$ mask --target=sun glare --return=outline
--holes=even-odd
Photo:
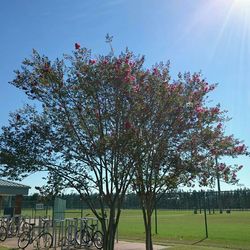
[[[185,31],[180,39],[184,39],[187,37],[195,37],[201,40],[203,36],[210,33],[212,37],[209,56],[207,63],[211,64],[219,55],[224,56],[230,61],[233,56],[240,76],[241,74],[242,76],[248,62],[248,57],[245,56],[250,54],[250,0],[209,0],[207,1],[201,1],[193,14],[192,12],[192,17],[185,27]]]
[[[236,5],[247,7],[247,6],[250,7],[250,0],[236,0],[234,1]]]

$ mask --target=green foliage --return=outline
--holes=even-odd
[[[75,50],[72,55],[67,55],[61,60],[51,61],[34,50],[31,58],[24,60],[21,69],[16,71],[16,77],[11,83],[26,93],[30,98],[41,103],[41,110],[27,105],[11,115],[9,125],[4,127],[0,140],[0,154],[1,174],[10,178],[19,179],[38,171],[47,171],[49,175],[47,187],[39,188],[46,198],[47,193],[52,197],[68,187],[75,189],[88,204],[92,211],[102,224],[105,237],[105,244],[108,249],[113,249],[114,234],[118,223],[124,197],[129,188],[133,189],[139,196],[144,215],[146,229],[149,239],[152,210],[158,195],[181,184],[191,186],[193,180],[198,180],[201,185],[212,185],[216,176],[224,177],[227,182],[237,182],[236,173],[239,169],[238,166],[214,166],[214,158],[224,155],[236,156],[247,153],[245,146],[231,136],[225,136],[222,128],[226,119],[224,111],[220,110],[220,105],[209,107],[207,101],[207,94],[214,89],[215,85],[209,84],[198,74],[179,74],[177,80],[172,81],[169,74],[169,64],[159,63],[149,69],[143,68],[144,57],[137,57],[127,50],[118,56],[114,56],[113,49],[109,55],[93,57],[90,50],[75,44]],[[99,214],[90,198],[95,193],[101,209]],[[107,207],[110,211],[108,226],[105,219]],[[107,43],[111,42],[111,37],[107,36]]]

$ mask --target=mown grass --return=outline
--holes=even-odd
[[[228,250],[228,248],[212,247],[201,246],[185,245],[177,245],[170,248],[165,249],[168,250],[168,249],[171,250]]]
[[[164,244],[175,243],[192,244],[191,249],[195,249],[195,246],[200,245],[223,247],[235,249],[250,249],[250,212],[233,212],[230,214],[222,213],[224,214],[215,214],[207,215],[208,225],[208,238],[205,239],[204,214],[195,214],[191,211],[174,211],[158,210],[158,234],[155,234],[154,220],[153,223],[153,230],[152,228],[154,242]],[[118,232],[119,234],[119,238],[134,240],[143,240],[144,236],[143,221],[140,215],[140,210],[124,210],[121,219]]]
[[[225,213],[221,214],[218,213],[207,215],[208,225],[208,238],[205,240],[204,214],[194,214],[193,211],[180,211],[158,210],[158,234],[155,234],[155,226],[154,215],[153,218],[152,225],[153,239],[154,243],[166,245],[181,244],[186,244],[184,245],[178,245],[171,249],[177,250],[180,249],[202,249],[206,250],[226,248],[237,249],[246,249],[250,250],[250,212],[237,211],[233,211],[229,214]],[[142,215],[140,210],[129,210],[125,209],[122,212],[118,229],[118,238],[124,240],[144,242],[145,236]],[[80,217],[81,214],[80,210],[67,210],[65,217],[71,218]],[[90,210],[83,210],[82,215],[91,214]],[[44,213],[41,211],[36,214],[43,216]],[[27,215],[31,215],[29,211],[23,212]]]

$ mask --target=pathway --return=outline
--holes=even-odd
[[[116,243],[115,246],[115,250],[145,250],[145,244],[143,243],[137,243],[131,242],[119,241],[119,243]],[[1,241],[0,245],[3,246],[10,248],[17,248],[17,238],[9,238],[2,242]],[[169,246],[166,246],[154,245],[154,250],[159,250],[169,248]],[[34,249],[32,245],[26,248],[26,250],[32,250]],[[90,249],[90,248],[86,248],[86,249]],[[91,248],[91,249],[95,249],[93,248]],[[60,249],[59,247],[58,249]],[[71,249],[73,249],[72,247]]]

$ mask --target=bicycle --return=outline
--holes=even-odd
[[[63,236],[60,240],[59,246],[60,245],[64,246],[69,245],[67,246],[71,245],[74,245],[75,243],[76,228],[77,218],[70,219],[72,222],[67,226],[65,230],[65,234]]]
[[[31,223],[33,224],[30,224],[31,228],[29,231],[25,231],[19,236],[18,241],[18,247],[21,249],[25,249],[28,245],[33,243],[35,240],[37,243],[37,248],[40,249],[50,249],[53,243],[53,239],[52,235],[48,232],[46,232],[44,228],[36,235],[35,234],[35,223]]]
[[[8,238],[9,237],[13,237],[17,234],[18,228],[16,220],[16,218],[7,216],[8,217],[2,217],[0,220],[0,222],[1,226],[5,228],[7,233]]]
[[[0,226],[0,241],[3,241],[1,242],[5,241],[5,240],[7,237],[7,231],[5,227],[4,226]]]
[[[21,215],[18,219],[18,232],[19,236],[22,232],[27,231],[29,231],[31,228],[30,224],[26,221],[25,217],[21,217]]]
[[[87,245],[87,241],[85,236],[84,238],[85,233],[88,229],[87,223],[88,225],[88,219],[86,218],[84,218],[81,220],[83,224],[81,225],[81,229],[76,231],[75,238],[76,244],[80,246],[85,246]]]
[[[94,230],[97,228],[97,222],[96,224],[92,224],[88,226],[87,221],[84,221],[84,227],[76,232],[76,241],[78,245],[90,246],[93,244],[98,249],[102,249],[103,247],[103,243],[104,237],[102,232],[98,230]]]
[[[48,231],[48,228],[51,227],[51,222],[48,218],[44,217],[40,217],[39,220],[39,224],[44,231]]]
[[[66,228],[64,236],[60,239],[60,245],[64,246],[69,245],[79,245],[76,239],[77,231],[79,231],[78,228],[77,224],[78,218],[75,218],[71,219],[67,219],[72,222],[66,227]],[[87,216],[89,216],[89,214],[86,214],[84,218],[82,218],[83,221],[87,221]]]
[[[24,217],[20,216],[14,216],[16,217],[12,217],[9,222],[8,229],[9,235],[12,236],[20,235],[22,232],[30,230],[30,225],[26,220]]]

